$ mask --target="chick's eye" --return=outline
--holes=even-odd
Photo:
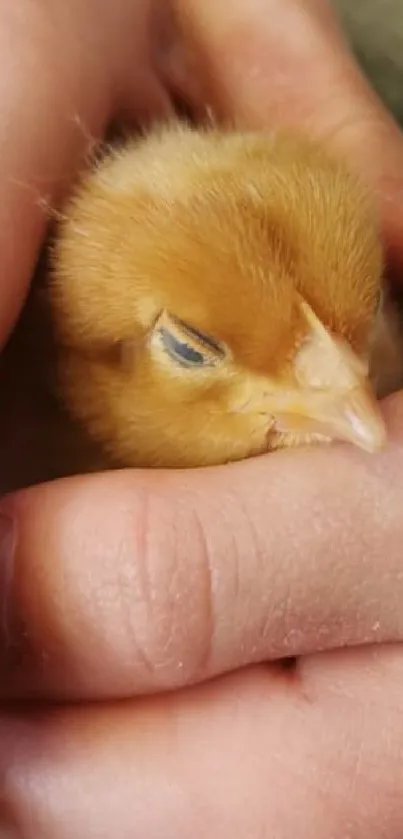
[[[183,366],[195,366],[199,367],[209,364],[208,358],[199,350],[194,348],[191,344],[187,342],[184,336],[182,340],[177,336],[165,328],[160,328],[160,335],[165,351],[169,354],[171,358]]]
[[[214,366],[225,357],[225,351],[222,345],[203,333],[165,311],[160,316],[156,324],[156,331],[158,342],[164,353],[180,366],[188,368],[201,368]]]

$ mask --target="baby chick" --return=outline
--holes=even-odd
[[[225,463],[287,446],[319,441],[346,440],[374,453],[385,443],[385,426],[375,397],[398,388],[402,380],[403,356],[395,311],[382,297],[382,253],[372,205],[362,185],[341,164],[316,145],[298,136],[198,129],[174,123],[109,153],[79,183],[59,223],[43,292],[50,310],[56,350],[50,354],[54,370],[45,374],[78,429],[82,429],[97,448],[86,460],[82,447],[73,471],[119,466],[186,467]]]
[[[386,431],[368,380],[372,375],[376,389],[383,394],[382,373],[394,376],[387,389],[400,385],[401,355],[393,366],[376,363],[386,351],[382,285],[382,255],[376,222],[365,190],[343,166],[309,141],[290,136],[204,130],[177,125],[160,130],[105,157],[93,172],[86,176],[68,205],[55,242],[49,292],[59,348],[59,388],[72,416],[100,443],[107,459],[116,464],[171,467],[213,464],[247,457],[282,446],[320,440],[345,439],[373,452],[383,445]]]

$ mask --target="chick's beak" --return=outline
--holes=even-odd
[[[386,442],[386,427],[377,401],[371,387],[365,365],[352,350],[347,342],[330,334],[304,303],[304,309],[309,325],[309,335],[294,357],[293,370],[298,386],[292,393],[284,391],[276,397],[275,426],[277,431],[307,434],[317,434],[329,439],[349,442],[373,454],[382,449]]]

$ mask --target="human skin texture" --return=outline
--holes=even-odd
[[[403,485],[402,399],[400,394],[383,406],[391,440],[385,453],[374,458],[342,446],[323,451],[274,454],[231,467],[177,475],[133,471],[75,479],[29,490],[2,501],[0,623],[3,634],[1,645],[0,824],[3,834],[25,839],[160,837],[170,824],[174,839],[211,837],[300,836],[303,829],[309,839],[350,834],[355,839],[396,839],[403,834],[403,806],[399,776],[403,759],[402,570],[401,562]],[[68,185],[88,150],[88,137],[97,138],[114,114],[131,121],[144,110],[143,90],[155,117],[170,110],[167,88],[173,84],[200,107],[208,96],[187,91],[183,44],[199,43],[198,91],[204,90],[207,67],[215,68],[208,98],[220,104],[221,118],[266,128],[275,118],[282,124],[299,124],[343,152],[352,167],[363,172],[378,198],[391,260],[401,264],[403,142],[400,133],[364,83],[341,41],[324,3],[288,2],[177,3],[178,29],[163,41],[156,27],[152,42],[158,55],[158,71],[143,46],[140,3],[30,3],[18,0],[1,8],[2,53],[0,191],[1,335],[4,342],[22,303],[45,230],[46,214],[38,197],[53,203]],[[256,662],[303,654],[297,673],[284,676],[277,665]],[[7,699],[35,697],[35,708],[5,704]],[[222,675],[250,662],[253,670]],[[295,513],[284,517],[284,496]],[[237,36],[236,21],[241,19],[245,37]],[[360,650],[343,651],[345,645],[368,645]],[[55,709],[48,704],[55,698],[66,700]],[[280,32],[295,32],[285,43]]]

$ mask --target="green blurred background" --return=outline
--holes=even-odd
[[[381,97],[403,127],[403,0],[333,0],[334,5],[339,14],[352,46],[362,67]]]

